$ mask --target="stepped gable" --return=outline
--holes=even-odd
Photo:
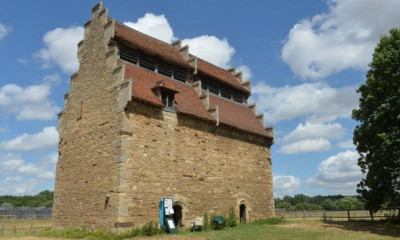
[[[132,78],[132,97],[149,103],[156,106],[163,107],[164,105],[152,90],[160,80],[164,80],[165,86],[178,92],[175,96],[176,108],[179,112],[215,122],[215,120],[207,110],[191,86],[179,82],[149,71],[144,70],[136,66],[126,64],[125,78]]]
[[[233,87],[238,90],[242,91],[248,95],[250,95],[250,91],[244,87],[243,87],[241,83],[233,74],[226,70],[216,66],[206,61],[199,58],[198,57],[197,65],[198,71],[205,74],[217,79]]]
[[[115,28],[114,39],[135,49],[144,51],[149,54],[177,64],[184,67],[192,69],[194,67],[187,63],[187,61],[178,49],[171,45],[163,41],[154,38],[131,28],[119,22],[115,21]]]
[[[255,116],[253,111],[249,107],[225,100],[215,96],[209,95],[210,106],[218,106],[219,116],[219,122],[228,125],[235,127],[239,129],[247,131],[263,136],[270,138],[274,138],[264,129],[264,126],[260,122]]]

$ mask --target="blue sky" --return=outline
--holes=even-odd
[[[329,0],[219,1],[117,1],[104,1],[104,6],[109,8],[109,15],[117,20],[166,42],[170,42],[178,38],[189,45],[189,52],[224,68],[234,66],[243,71],[245,78],[251,80],[253,93],[250,100],[257,104],[257,112],[264,113],[266,125],[274,125],[276,141],[272,148],[275,196],[293,195],[299,193],[311,195],[344,194],[355,194],[356,184],[363,177],[357,163],[357,154],[351,140],[353,129],[357,123],[351,120],[351,110],[358,106],[358,96],[355,90],[364,81],[373,50],[382,34],[387,34],[389,29],[400,25],[400,1],[396,0]],[[69,89],[69,76],[77,70],[79,65],[76,56],[76,45],[82,38],[84,24],[90,19],[91,9],[97,1],[0,1],[0,194],[35,194],[44,189],[53,190],[57,154],[58,134],[56,130],[57,114],[63,107],[63,96]]]

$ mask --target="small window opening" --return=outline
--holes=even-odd
[[[164,105],[164,109],[167,110],[176,112],[175,111],[175,94],[179,93],[175,89],[165,86],[165,81],[163,80],[159,80],[152,89],[154,93],[158,96],[160,100]]]
[[[239,208],[240,216],[240,223],[245,223],[247,219],[245,218],[247,218],[246,213],[246,206],[245,204],[241,204]]]
[[[179,228],[183,226],[182,221],[182,207],[180,205],[176,205],[174,206],[173,207],[174,213],[172,217],[173,217],[176,227]]]
[[[170,107],[170,108],[174,107],[174,94],[166,91],[161,90],[161,99],[162,103],[166,106],[164,107]]]
[[[81,102],[80,105],[79,118],[78,116],[77,120],[81,120],[83,116],[83,102]]]

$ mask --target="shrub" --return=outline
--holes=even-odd
[[[237,224],[237,220],[235,212],[233,207],[230,207],[229,210],[229,214],[228,218],[224,218],[225,225],[229,227],[235,227]]]
[[[158,235],[164,232],[163,230],[159,228],[157,222],[151,221],[143,226],[140,230],[141,235],[146,236],[153,236]],[[134,232],[135,234],[137,233],[135,232]]]
[[[209,217],[207,212],[205,212],[204,215],[204,224],[203,222],[204,226],[204,230],[210,230],[211,228],[209,220]]]

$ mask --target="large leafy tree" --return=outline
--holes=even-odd
[[[359,154],[358,164],[365,176],[359,184],[357,191],[360,193],[366,204],[366,208],[375,211],[381,208],[383,203],[390,207],[400,207],[400,29],[392,29],[389,36],[382,36],[380,41],[375,49],[367,76],[366,82],[359,87],[357,91],[360,95],[359,104],[359,108],[354,110],[352,114],[353,119],[359,121],[359,125],[355,128],[353,140]]]

